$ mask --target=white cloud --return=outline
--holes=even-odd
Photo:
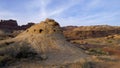
[[[73,6],[77,4],[81,4],[79,3],[83,0],[75,0],[77,1],[72,0],[68,0],[68,2],[64,4],[59,5],[55,5],[58,7],[56,8],[50,8],[50,10],[46,8],[50,6],[47,6],[52,3],[54,4],[54,1],[52,0],[33,0],[30,2],[30,6],[27,5],[27,8],[33,10],[31,9],[38,8],[39,8],[40,12],[39,10],[39,13],[36,14],[40,16],[39,17],[43,19],[47,17],[50,17],[64,13],[65,10],[67,10]]]
[[[69,0],[69,3],[68,1],[66,5],[66,3],[61,5],[59,5],[61,6],[56,9],[53,9],[53,11],[50,11],[52,12],[48,15],[51,16],[58,15],[64,13],[64,11],[68,10],[70,8],[75,5],[80,4],[80,2],[83,0],[75,0],[77,1],[73,0]]]

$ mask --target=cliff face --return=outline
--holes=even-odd
[[[0,26],[5,26],[3,25],[10,26],[18,26],[17,21],[15,20],[10,20],[12,19],[8,20],[1,20],[0,22]]]
[[[17,29],[18,25],[16,20],[1,20],[0,23],[0,29],[9,29],[10,30]]]
[[[63,31],[65,32],[63,32],[66,37],[70,40],[71,39],[83,39],[92,38],[103,37],[116,34],[120,34],[120,27],[116,26],[106,26],[103,25],[99,26],[86,26],[74,27],[68,28],[70,27],[64,27]]]

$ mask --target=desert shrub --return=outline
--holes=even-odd
[[[9,44],[15,43],[13,41],[11,42],[5,42],[6,45],[11,45]]]
[[[7,36],[13,38],[15,36],[11,35],[9,35]]]
[[[34,57],[36,57],[34,56],[38,54],[30,50],[30,47],[24,46],[22,47],[20,47],[20,52],[17,54],[16,54],[15,58],[19,59],[23,58]]]
[[[29,30],[26,30],[26,32],[29,32]]]
[[[112,43],[112,40],[108,40],[108,43]]]
[[[44,58],[44,55],[37,55],[39,54],[33,51],[31,51],[29,47],[22,47],[19,53],[15,55],[17,56],[13,57],[17,59],[17,60],[25,58],[23,59],[37,59],[38,58],[40,60],[44,60],[48,58]]]
[[[114,62],[112,61],[117,62],[120,60],[113,58],[104,56],[102,57],[98,57],[98,59],[106,61],[111,61]]]
[[[4,39],[0,37],[0,40],[4,40]]]
[[[22,51],[18,53],[15,57],[15,58],[19,59],[23,58],[27,58],[31,57],[34,58],[36,54],[37,56],[37,53],[36,53],[24,51]]]
[[[38,55],[37,53],[33,52],[28,52],[22,51],[18,53],[15,57],[17,60],[24,59],[33,59],[42,60],[40,61],[45,60],[48,58],[46,56],[42,55]]]
[[[9,63],[10,63],[10,62],[12,59],[13,58],[7,55],[3,55],[5,56],[0,56],[0,67],[3,66],[4,66]]]
[[[90,54],[89,52],[89,54],[94,55],[108,55],[108,52],[103,51],[102,49],[96,48],[93,48],[89,49]]]

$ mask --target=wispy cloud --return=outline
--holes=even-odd
[[[41,18],[45,19],[44,18],[48,17],[47,9],[47,5],[51,2],[51,0],[47,1],[49,0],[40,0],[41,4],[41,6],[40,4],[41,8],[40,6],[41,12],[40,11]]]
[[[40,18],[37,20],[42,20],[46,18],[50,18],[48,17],[53,18],[58,15],[61,16],[59,15],[64,14],[64,12],[70,8],[75,5],[80,4],[80,2],[83,0],[79,0],[73,1],[75,0],[68,0],[64,2],[67,2],[67,5],[66,3],[58,5],[54,5],[58,7],[56,8],[57,7],[51,8],[48,9],[49,6],[50,8],[49,4],[54,4],[54,0],[33,0],[29,2],[30,6],[26,5],[27,9],[32,10],[36,8],[39,9],[36,14],[35,12],[33,16],[36,16],[34,17],[38,16]]]
[[[45,0],[41,0],[41,16],[44,18],[46,18],[47,14],[46,12],[46,8],[47,4],[46,5]]]
[[[77,4],[81,4],[79,3],[83,0],[75,0],[77,1],[72,0],[68,0],[67,3],[59,5],[55,5],[58,7],[56,8],[50,8],[50,10],[46,8],[50,6],[47,6],[51,3],[53,3],[53,0],[34,0],[36,1],[31,1],[31,8],[39,8],[40,10],[40,16],[44,17],[42,18],[49,17],[63,13],[64,13],[65,10],[67,10],[73,6]],[[66,1],[65,0],[65,2],[66,2]],[[29,8],[30,8],[30,7],[29,6]],[[51,10],[52,10],[52,11],[51,12]]]
[[[68,4],[63,4],[59,7],[51,12],[49,15],[50,16],[58,15],[64,13],[64,11],[68,10],[70,8],[75,5],[80,4],[80,2],[83,0],[79,0],[73,1],[75,0],[70,0],[70,1],[66,3]]]

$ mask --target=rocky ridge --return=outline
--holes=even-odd
[[[96,26],[98,25],[94,26],[81,26],[77,27],[71,26],[67,27],[63,27],[63,32],[66,37],[70,40],[74,40],[77,39],[81,40],[91,38],[105,37],[111,35],[120,34],[120,27],[119,26],[115,26],[101,25]]]

